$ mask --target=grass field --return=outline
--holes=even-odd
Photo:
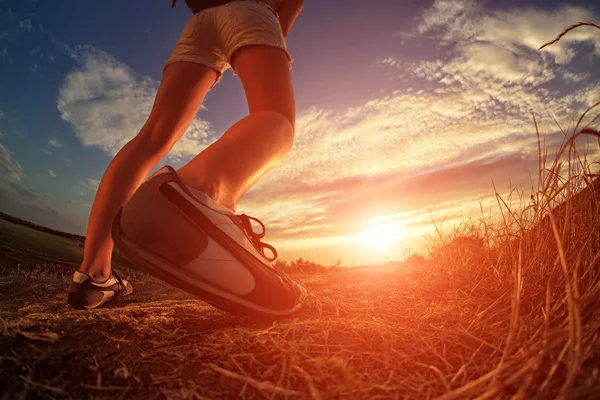
[[[4,220],[0,220],[0,243],[5,244],[29,251],[47,256],[77,263],[82,260],[83,252],[83,248],[79,247],[75,240],[44,232]]]

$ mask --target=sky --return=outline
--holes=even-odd
[[[483,209],[486,213],[495,207],[494,187],[503,194],[513,187],[532,188],[538,172],[538,147],[532,112],[536,115],[548,151],[551,155],[581,112],[600,99],[600,31],[587,27],[577,29],[552,46],[537,50],[569,26],[580,21],[600,22],[600,7],[596,1],[496,1],[448,0],[421,1],[379,0],[308,0],[288,39],[297,109],[296,136],[292,151],[243,198],[236,211],[259,218],[267,227],[266,241],[276,247],[282,260],[302,258],[327,264],[338,259],[345,265],[404,258],[409,252],[425,252],[436,224],[449,232],[453,226]],[[183,4],[171,10],[169,0],[38,1],[28,0],[0,0],[0,211],[56,229],[84,235],[93,198],[105,168],[119,149],[137,134],[149,114],[161,76],[161,70],[190,14]],[[186,134],[159,165],[179,167],[216,140],[231,125],[248,113],[241,82],[229,70],[213,89]],[[587,144],[592,160],[599,148]]]

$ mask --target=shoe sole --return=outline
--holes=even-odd
[[[227,292],[223,292],[205,283],[196,280],[198,279],[176,265],[160,256],[151,253],[146,249],[138,245],[123,233],[120,223],[123,209],[121,208],[118,212],[112,226],[112,237],[116,250],[131,263],[144,271],[165,282],[198,297],[204,301],[219,309],[239,316],[259,318],[276,318],[289,316],[297,312],[302,306],[307,296],[307,292],[302,285],[298,285],[302,293],[300,299],[294,307],[286,310],[272,310],[252,303]],[[196,285],[189,282],[191,280],[195,280],[199,283]]]

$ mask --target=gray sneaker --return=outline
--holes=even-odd
[[[112,235],[117,251],[139,268],[174,286],[191,293],[220,309],[244,316],[280,317],[292,314],[301,308],[308,294],[304,287],[273,266],[272,262],[277,256],[275,248],[261,241],[265,234],[264,225],[256,219],[245,215],[238,215],[215,202],[203,193],[189,189],[179,178],[173,168],[167,166],[162,168],[140,187],[119,212],[113,224]],[[252,220],[260,224],[263,232],[255,233],[251,224]],[[268,258],[264,251],[265,247],[270,250],[274,257]]]
[[[132,293],[133,289],[129,282],[121,278],[113,271],[107,280],[100,282],[93,281],[91,277],[85,273],[79,271],[75,271],[70,284],[68,292],[68,303],[76,309],[90,309],[95,308],[110,300],[120,297],[126,296]]]

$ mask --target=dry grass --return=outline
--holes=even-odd
[[[313,295],[305,309],[292,318],[271,322],[249,321],[225,314],[151,279],[137,277],[136,296],[115,306],[84,313],[64,308],[65,279],[34,275],[25,280],[0,277],[0,291],[35,294],[36,299],[0,295],[0,373],[0,387],[17,397],[210,399],[214,398],[455,399],[540,398],[591,399],[600,396],[600,246],[600,185],[587,154],[578,152],[573,144],[583,135],[600,136],[593,128],[600,115],[592,117],[596,104],[565,134],[565,142],[550,163],[539,134],[539,182],[530,196],[515,188],[507,197],[497,193],[498,207],[496,213],[476,215],[448,236],[432,237],[430,256],[424,261],[414,257],[404,265],[346,269],[332,274],[299,277]]]
[[[579,154],[575,145],[582,135],[590,135],[600,143],[600,134],[592,127],[600,117],[593,114],[600,102],[586,109],[570,132],[562,131],[566,138],[552,162],[548,162],[534,116],[540,151],[538,185],[529,198],[516,188],[504,199],[497,191],[498,211],[494,216],[481,215],[468,221],[447,237],[431,238],[431,279],[438,282],[445,278],[451,287],[490,294],[501,291],[494,306],[484,310],[468,326],[472,335],[494,332],[488,343],[494,344],[495,352],[486,360],[478,356],[470,361],[470,371],[476,378],[442,395],[439,399],[474,398],[597,398],[600,394],[600,303],[598,299],[600,292],[600,181],[596,162],[590,162],[587,153]],[[577,23],[541,49],[556,42],[572,29],[582,26],[600,27],[591,23]],[[450,339],[436,338],[450,344]]]

